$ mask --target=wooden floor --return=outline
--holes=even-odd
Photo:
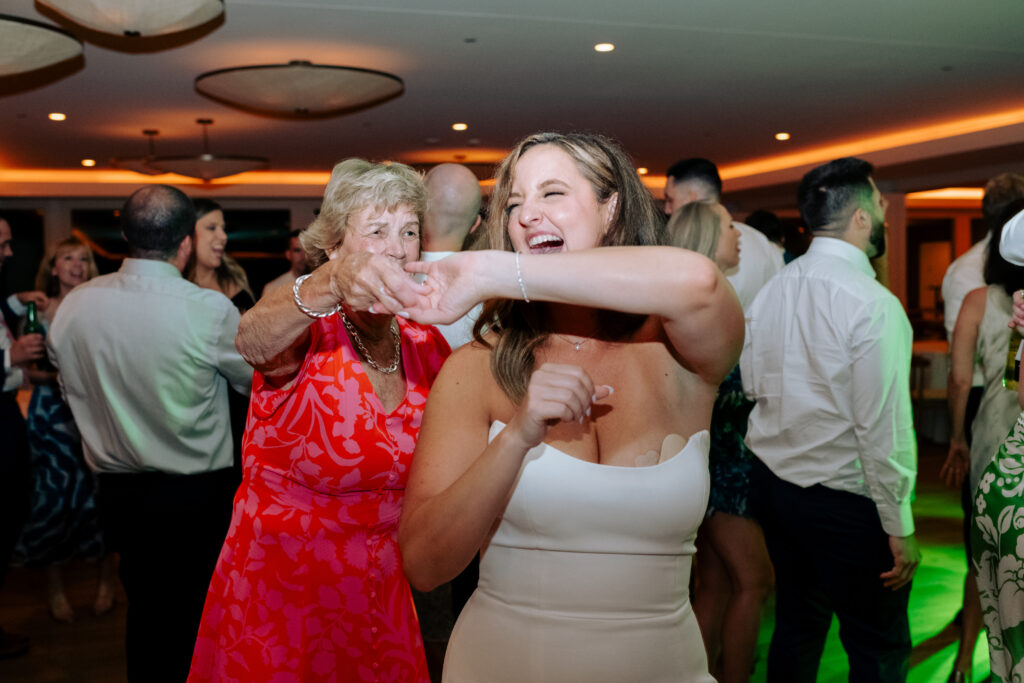
[[[0,661],[0,683],[38,682],[119,683],[125,680],[123,648],[125,605],[123,593],[119,593],[119,602],[112,612],[97,618],[90,610],[95,591],[96,567],[93,563],[74,562],[65,569],[69,592],[77,617],[73,624],[58,623],[50,617],[45,604],[45,581],[42,571],[12,568],[0,594],[0,626],[32,637],[31,651],[23,657]],[[959,607],[965,565],[960,537],[960,514],[957,494],[937,483],[937,473],[945,453],[944,447],[922,444],[919,461],[919,482],[915,513],[924,556],[911,596],[911,626],[915,647],[910,678],[911,683],[942,683],[947,679],[955,651],[956,629],[949,624]],[[818,681],[834,683],[847,680],[846,660],[833,629]],[[762,626],[758,662],[752,682],[764,681],[763,663],[772,624],[769,608]],[[979,683],[987,676],[987,651],[983,635],[975,653],[974,682]]]

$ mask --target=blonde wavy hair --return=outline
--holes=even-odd
[[[49,257],[42,260],[36,277],[36,289],[44,291],[48,297],[57,297],[60,293],[60,284],[58,278],[52,273],[57,259],[62,253],[79,248],[84,248],[87,254],[88,265],[87,270],[87,280],[94,278],[99,274],[92,250],[88,245],[76,236],[71,236],[58,243]]]
[[[338,247],[343,242],[351,217],[368,207],[373,207],[381,212],[395,209],[400,206],[409,206],[417,215],[421,225],[426,208],[426,191],[420,174],[410,167],[396,162],[375,163],[352,157],[336,164],[324,194],[319,214],[309,227],[300,234],[300,241],[307,255],[312,270],[327,260],[327,253]]]
[[[668,240],[671,245],[699,253],[714,261],[721,233],[721,219],[715,211],[719,202],[710,200],[688,202],[673,213],[667,225]]]

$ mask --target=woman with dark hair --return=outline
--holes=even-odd
[[[1011,317],[1013,292],[1024,287],[1024,268],[1007,262],[999,253],[1001,226],[990,238],[983,274],[987,286],[967,293],[958,315],[952,338],[949,400],[951,429],[949,453],[940,473],[949,485],[963,486],[965,501],[965,547],[969,560],[974,552],[971,532],[974,527],[973,502],[977,496],[982,475],[996,454],[1002,441],[1020,413],[1017,394],[1002,387],[1011,330],[1007,325]],[[983,619],[976,568],[970,562],[965,580],[961,637],[951,681],[967,680],[971,671],[974,649]],[[972,383],[975,362],[982,368],[985,380],[984,389],[975,420],[970,427],[971,440],[968,444],[965,420],[968,394]],[[1022,206],[1019,202],[1011,206],[1009,216]]]
[[[95,481],[82,456],[81,436],[68,406],[61,396],[57,372],[48,364],[28,370],[33,389],[28,410],[27,423],[31,456],[31,499],[29,515],[14,554],[24,564],[45,566],[47,577],[47,600],[51,615],[59,621],[72,622],[74,614],[63,585],[61,565],[75,556],[99,560],[99,583],[93,609],[97,615],[110,611],[114,601],[114,566],[112,556],[106,554],[100,529],[95,498]],[[96,276],[98,272],[91,249],[77,237],[70,237],[57,244],[52,254],[40,264],[35,285],[49,297],[46,307],[39,311],[40,322],[47,328],[67,294],[80,284]]]
[[[184,272],[185,278],[203,288],[219,291],[231,300],[240,313],[244,313],[256,303],[245,271],[239,263],[225,252],[228,238],[223,210],[219,203],[206,198],[193,199],[196,215],[195,231],[193,237],[193,252]],[[229,386],[228,396],[233,445],[233,461],[237,476],[241,480],[241,452],[249,400],[249,396],[238,392]]]
[[[221,292],[231,300],[239,310],[243,313],[254,305],[255,299],[245,271],[239,263],[226,253],[228,238],[223,211],[219,203],[205,198],[193,200],[197,217],[194,238],[194,251],[185,272],[185,277],[201,287]]]
[[[629,160],[615,144],[595,135],[540,133],[524,139],[499,167],[487,226],[490,251],[462,252],[437,262],[406,267],[426,275],[430,292],[404,311],[425,322],[451,322],[482,300],[487,302],[476,329],[476,341],[457,350],[442,369],[429,397],[399,533],[406,571],[415,587],[428,590],[454,577],[480,551],[480,583],[456,623],[446,656],[444,681],[647,681],[712,682],[687,590],[695,534],[708,500],[708,426],[717,386],[737,361],[743,334],[742,314],[735,294],[713,262],[696,253],[662,245],[664,221]]]

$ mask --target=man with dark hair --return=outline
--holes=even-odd
[[[763,498],[756,503],[776,573],[776,621],[767,664],[768,682],[814,682],[832,615],[837,615],[853,681],[905,681],[911,648],[907,611],[910,583],[920,559],[910,504],[916,475],[916,447],[909,393],[912,330],[900,302],[877,281],[869,260],[885,251],[885,201],[871,177],[872,165],[849,157],[820,166],[805,175],[797,191],[802,218],[815,235],[808,250],[765,286],[747,313],[747,334],[740,365],[746,394],[757,402],[749,418],[747,444],[760,460],[753,488]]]
[[[15,339],[14,334],[15,325],[29,300],[41,306],[47,300],[43,292],[23,292],[0,301],[0,394],[0,584],[2,584],[12,554],[29,511],[29,448],[25,422],[16,398],[18,390],[25,380],[24,371],[26,366],[44,356],[45,348],[42,334],[27,334]],[[17,656],[26,653],[29,647],[28,636],[8,632],[0,628],[0,659]],[[11,246],[12,232],[6,220],[0,217],[0,267],[13,253]]]
[[[309,267],[305,253],[300,240],[301,230],[296,229],[290,232],[288,247],[284,255],[289,262],[290,266],[289,270],[266,284],[262,290],[261,297],[281,286],[292,286],[298,277],[309,272]]]
[[[100,522],[111,549],[120,554],[120,576],[129,600],[125,643],[129,681],[183,681],[187,676],[207,588],[230,520],[234,484],[227,383],[241,393],[249,393],[253,371],[233,347],[239,321],[238,311],[223,294],[196,286],[181,275],[191,253],[195,213],[190,199],[176,188],[153,184],[134,192],[122,209],[122,230],[131,250],[118,272],[95,278],[72,291],[58,309],[48,339],[52,357],[59,368],[63,391],[82,434],[84,458],[97,475]]]
[[[782,255],[763,234],[747,225],[734,221],[733,225],[740,235],[740,258],[738,266],[725,274],[737,294],[743,309],[747,309],[762,286],[783,267]],[[706,201],[721,202],[722,182],[717,168],[713,162],[702,158],[692,158],[678,161],[667,170],[666,177],[664,211],[669,215],[687,203],[695,201]]]

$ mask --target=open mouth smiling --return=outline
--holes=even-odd
[[[563,248],[564,242],[561,238],[551,234],[542,234],[531,237],[528,242],[529,249],[531,254],[540,254],[556,252]]]

